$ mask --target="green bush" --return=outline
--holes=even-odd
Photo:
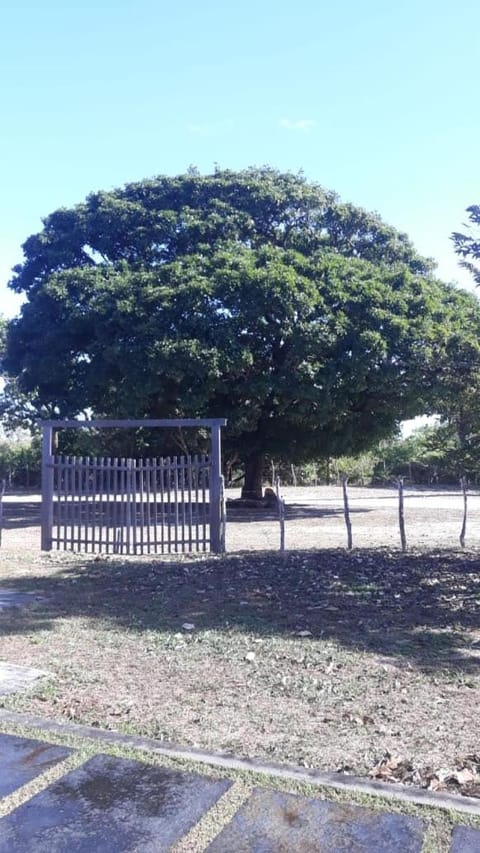
[[[16,442],[6,440],[0,443],[0,479],[4,480],[8,488],[39,488],[41,483],[41,453],[40,442],[37,437],[30,441]]]

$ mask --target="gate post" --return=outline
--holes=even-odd
[[[219,424],[213,424],[211,436],[211,466],[209,490],[210,512],[210,547],[212,552],[221,554],[224,550],[223,539],[221,531],[222,523],[222,509],[221,505],[222,501],[221,478],[221,436]]]
[[[42,488],[41,519],[41,550],[48,551],[52,549],[53,507],[53,498],[54,476],[52,448],[53,450],[53,428],[49,425],[43,425],[42,450],[42,470],[41,474]]]

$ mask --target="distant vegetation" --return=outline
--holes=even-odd
[[[5,439],[0,442],[0,480],[4,480],[7,489],[16,488],[32,488],[36,489],[40,488],[41,472],[41,456],[40,441],[36,438],[32,439],[11,440]]]
[[[299,464],[293,464],[287,460],[267,460],[263,469],[263,479],[265,483],[274,483],[278,476],[283,485],[310,486],[324,484],[339,484],[345,475],[351,484],[366,485],[387,485],[402,476],[406,483],[425,485],[451,485],[458,484],[460,476],[465,476],[471,485],[480,484],[480,442],[471,440],[470,447],[463,447],[452,423],[420,428],[407,438],[396,437],[387,441],[382,441],[370,451],[353,456],[346,455]],[[9,488],[38,488],[40,484],[41,447],[39,438],[28,439],[23,437],[0,441],[0,479],[4,479]],[[60,447],[60,452],[76,455],[105,455],[105,448],[100,449],[93,436],[89,439],[88,434],[82,432],[78,440]],[[243,481],[243,471],[239,464],[226,465],[225,470],[227,485],[240,485]],[[148,455],[148,449],[143,451],[143,455]],[[172,453],[178,452],[172,445]]]

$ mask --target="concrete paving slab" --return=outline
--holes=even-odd
[[[71,754],[72,749],[61,746],[57,746],[31,739],[24,738],[12,735],[0,734],[0,796],[3,797],[10,794]]]
[[[451,853],[480,853],[480,830],[464,826],[456,826],[453,831],[452,836]]]
[[[190,773],[183,773],[130,760],[99,754],[66,775],[0,821],[0,853],[54,853],[67,850],[71,853],[116,853],[129,850],[140,850],[144,853],[160,853],[166,851],[195,825],[202,816],[232,784],[229,780],[212,778]]]
[[[210,752],[148,737],[121,733],[96,727],[83,725],[65,720],[59,721],[0,708],[0,725],[17,726],[43,732],[45,737],[56,736],[63,737],[68,736],[85,738],[97,744],[100,752],[103,743],[144,752],[149,755],[158,755],[219,768],[224,771],[248,773],[253,772],[302,784],[316,785],[345,793],[352,792],[391,799],[395,803],[404,802],[412,806],[428,806],[447,809],[480,817],[480,799],[452,793],[433,791],[363,778],[332,771],[321,771],[311,768],[302,768],[291,765],[282,765],[257,759],[242,759],[226,753]]]
[[[50,673],[36,668],[9,663],[4,661],[0,661],[0,696],[25,690],[30,688],[41,678],[48,677]]]
[[[229,850],[238,853],[277,853],[282,850],[292,853],[303,853],[317,851],[324,853],[370,853],[375,850],[391,853],[421,853],[426,825],[419,819],[391,813],[377,812],[356,806],[335,803],[279,792],[256,789],[237,813],[233,820],[211,843],[207,849],[213,853],[224,853]]]

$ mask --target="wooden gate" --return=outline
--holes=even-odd
[[[225,421],[182,421],[133,421],[44,422],[42,486],[42,550],[49,550],[53,548],[70,551],[113,554],[160,554],[216,551],[225,551],[225,518],[223,494],[223,479],[220,474],[220,427]],[[120,426],[212,426],[212,452],[208,455],[140,459],[60,456],[52,454],[52,430],[67,427]]]

